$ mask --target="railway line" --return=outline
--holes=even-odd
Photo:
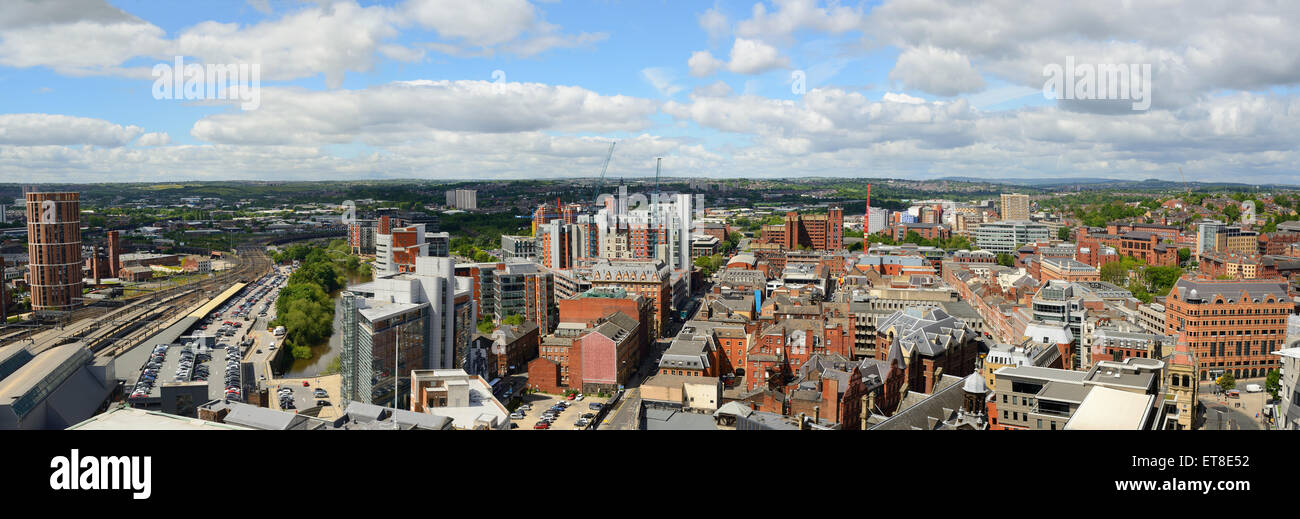
[[[82,340],[92,352],[99,356],[112,356],[159,331],[162,325],[237,282],[252,280],[270,270],[272,260],[263,252],[261,244],[254,243],[238,247],[237,267],[196,283],[168,288],[117,301],[121,306],[102,303],[77,309],[58,321],[27,324],[17,331],[4,330],[0,336],[0,344],[22,341],[31,341],[34,354],[62,344]]]

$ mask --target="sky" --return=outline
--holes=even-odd
[[[228,0],[184,3],[136,0],[5,0],[0,25],[0,182],[154,182],[187,180],[528,179],[597,176],[611,140],[617,143],[608,174],[610,178],[652,176],[659,156],[666,176],[709,178],[841,177],[927,179],[956,176],[993,180],[1078,177],[1300,184],[1300,2],[1120,0],[1022,2],[1018,0],[749,1],[621,0],[426,0],[374,1]],[[258,70],[247,99],[228,99],[229,81],[164,89],[166,74],[179,60],[204,72]],[[1135,80],[1116,90],[1092,82],[1118,65]],[[1054,70],[1070,72],[1045,93]]]

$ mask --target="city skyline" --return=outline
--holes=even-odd
[[[64,2],[19,2],[0,19],[0,81],[10,93],[0,105],[0,174],[16,182],[136,182],[156,180],[493,179],[595,177],[610,139],[620,142],[608,172],[611,178],[645,178],[663,156],[665,176],[726,178],[869,177],[912,179],[1110,178],[1284,183],[1296,178],[1300,63],[1274,50],[1297,47],[1294,7],[1258,2],[1174,7],[1125,2],[1038,4],[1031,8],[986,9],[960,2],[882,2],[746,1],[691,4],[620,3],[616,11],[599,2],[481,1],[474,10],[455,9],[436,1],[296,3],[265,0],[191,7],[184,12],[147,2],[72,0]],[[1100,73],[1109,65],[1150,65],[1150,79],[1145,111],[1067,87],[1075,99],[1049,100],[1042,94],[1050,68],[1073,64]],[[184,87],[158,99],[155,66],[260,65],[258,102],[249,110],[236,100],[186,98]],[[99,43],[90,50],[71,45],[89,36]]]

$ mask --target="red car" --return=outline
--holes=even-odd
[[[567,396],[567,400],[574,400],[574,399],[576,395],[574,394],[570,394]]]
[[[308,381],[303,381],[302,383],[303,387],[309,387],[310,385]]]
[[[534,429],[548,429],[550,428],[550,424],[546,422],[540,422],[534,425]]]

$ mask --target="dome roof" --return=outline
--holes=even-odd
[[[977,373],[972,373],[971,375],[967,376],[963,384],[963,388],[964,392],[974,394],[983,394],[987,392],[987,389],[983,378]]]

